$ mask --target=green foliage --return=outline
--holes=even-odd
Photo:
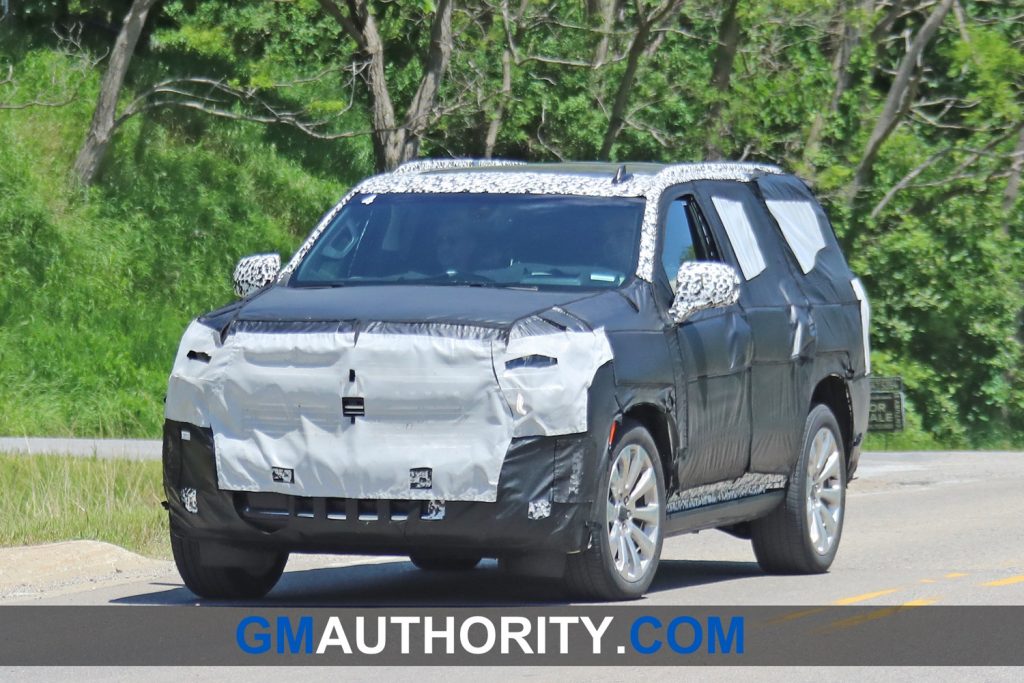
[[[0,433],[120,436],[155,436],[162,422],[162,398],[178,337],[191,318],[231,299],[230,272],[239,256],[264,250],[290,254],[318,216],[344,189],[340,184],[316,177],[276,153],[262,138],[262,126],[209,125],[200,144],[192,144],[181,131],[138,119],[121,130],[102,185],[83,196],[75,192],[66,173],[87,121],[87,107],[3,112],[0,140],[0,222],[5,237],[0,242],[0,412]],[[21,62],[28,83],[37,69],[52,68],[52,60],[44,53]]]
[[[1023,445],[1024,435],[1023,329],[1024,197],[1004,209],[1004,193],[1024,108],[1024,27],[1011,4],[963,0],[964,25],[951,13],[924,55],[913,80],[913,106],[883,145],[868,181],[855,198],[847,194],[909,37],[921,26],[929,7],[905,10],[877,41],[868,38],[889,8],[819,0],[772,0],[738,4],[741,37],[727,93],[710,88],[723,2],[688,0],[643,54],[612,155],[617,160],[700,160],[711,143],[723,156],[776,162],[805,176],[825,202],[841,241],[872,297],[876,372],[905,377],[912,429],[883,443],[907,447]],[[99,186],[83,194],[65,180],[91,115],[100,70],[86,69],[50,36],[49,23],[90,19],[81,42],[97,53],[110,47],[110,33],[95,27],[118,25],[128,0],[91,3],[36,0],[15,5],[15,17],[0,27],[0,66],[13,65],[14,80],[0,87],[0,103],[23,103],[80,88],[80,96],[66,107],[0,111],[0,432],[156,435],[161,398],[176,338],[190,317],[229,298],[228,275],[237,256],[254,251],[289,251],[342,189],[375,170],[370,136],[316,141],[291,128],[212,118],[194,111],[164,107],[146,111],[119,129]],[[598,155],[639,20],[636,3],[626,3],[607,37],[607,59],[596,66],[600,20],[582,2],[506,3],[462,0],[453,15],[453,49],[436,112],[421,140],[421,155],[481,156],[490,122],[499,122],[495,155],[529,160],[588,159]],[[158,80],[195,74],[234,85],[280,111],[296,112],[330,131],[367,132],[373,103],[366,82],[366,56],[316,0],[229,3],[170,0],[157,6],[129,74],[124,103]],[[387,87],[399,121],[420,85],[436,2],[372,2],[386,57]],[[845,88],[833,111],[836,56],[844,25],[860,33],[846,68]],[[216,99],[216,106],[238,116],[261,112],[260,105]],[[502,59],[509,55],[511,92],[502,94]],[[809,130],[820,123],[820,139],[808,150]]]

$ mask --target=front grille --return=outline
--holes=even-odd
[[[277,526],[293,518],[302,519],[325,520],[336,522],[403,522],[411,518],[436,519],[437,503],[431,506],[429,501],[358,499],[301,497],[277,493],[240,492],[235,494],[235,507],[240,516],[249,521]]]

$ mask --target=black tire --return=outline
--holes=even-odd
[[[801,452],[791,474],[784,502],[770,514],[751,523],[751,540],[758,563],[764,571],[774,574],[813,574],[826,572],[832,564],[838,549],[845,515],[846,471],[846,455],[841,431],[832,412],[825,405],[815,405],[806,419]],[[824,483],[829,486],[815,489],[811,481],[812,475],[808,470],[816,437],[823,430],[830,432],[838,458],[838,465]],[[822,508],[821,519],[834,523],[834,531],[830,536],[825,526],[818,526],[812,522],[816,507],[808,498],[809,490],[813,499],[821,489],[831,492],[830,497],[835,498],[838,487],[838,515],[829,512],[828,508]],[[823,538],[818,528],[826,530]],[[822,552],[822,546],[827,544],[827,548]],[[831,542],[819,540],[831,538]]]
[[[594,520],[596,529],[588,549],[568,556],[565,577],[567,588],[575,595],[582,598],[604,601],[630,600],[642,597],[648,589],[657,570],[664,538],[666,501],[663,472],[657,446],[646,429],[637,423],[627,420],[623,424],[599,483],[595,498]],[[647,453],[653,469],[658,506],[656,536],[646,569],[635,580],[627,580],[616,566],[616,553],[609,538],[614,522],[609,522],[612,495],[610,484],[613,470],[622,452],[634,445],[639,446]],[[639,498],[647,506],[651,502],[646,495]],[[651,528],[641,521],[644,530]],[[621,522],[634,522],[631,517]]]
[[[202,561],[204,542],[178,536],[172,533],[171,540],[173,556],[180,575],[188,589],[202,598],[220,600],[258,599],[263,597],[274,587],[281,576],[288,558],[288,553],[260,552],[252,553],[247,551],[245,555],[252,557],[253,561],[246,565],[232,566],[211,565]]]
[[[454,556],[450,557],[421,555],[411,555],[410,560],[418,569],[429,571],[468,571],[474,569],[481,561],[482,557],[474,557]]]

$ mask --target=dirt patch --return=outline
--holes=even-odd
[[[23,600],[55,594],[84,590],[114,582],[148,579],[174,572],[173,562],[150,559],[111,544],[95,541],[69,541],[42,545],[0,548],[0,601]]]

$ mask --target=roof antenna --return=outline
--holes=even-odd
[[[623,162],[618,168],[612,180],[612,184],[619,184],[624,182],[628,180],[632,177],[631,174],[627,173],[626,166]]]

